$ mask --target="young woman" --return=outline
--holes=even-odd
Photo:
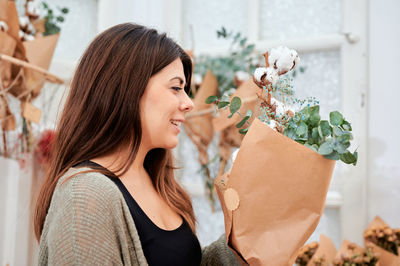
[[[77,69],[58,125],[51,164],[37,202],[35,217],[35,235],[40,242],[39,265],[235,265],[237,261],[222,238],[202,250],[196,236],[195,219],[190,198],[175,180],[173,160],[170,149],[176,147],[181,124],[185,118],[185,114],[193,108],[193,104],[187,94],[190,84],[192,69],[191,59],[181,48],[164,34],[158,34],[155,30],[133,24],[122,24],[113,27],[100,34],[89,46],[82,57]]]

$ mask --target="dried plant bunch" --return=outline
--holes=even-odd
[[[319,246],[318,242],[312,242],[302,247],[299,252],[296,259],[295,263],[300,266],[306,266],[308,263],[312,258]]]
[[[328,264],[327,259],[326,261],[325,255],[320,256],[322,257],[316,256],[315,255],[312,259],[312,265],[315,266],[327,266]]]
[[[389,226],[387,225],[383,225],[385,226],[375,226],[368,229],[364,232],[364,236],[365,240],[366,240],[377,245],[382,248],[398,256],[398,249],[400,245],[400,228],[393,229]]]
[[[346,253],[342,253],[340,257],[341,258],[335,258],[333,262],[332,263],[333,266],[373,266],[377,265],[378,262],[380,257],[379,253],[374,252],[373,247],[369,245],[367,245],[365,249],[361,253],[360,251],[354,243],[351,243],[347,245],[346,250],[347,248]]]

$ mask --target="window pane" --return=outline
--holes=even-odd
[[[329,119],[329,112],[336,110],[340,110],[341,106],[340,70],[340,51],[326,51],[322,52],[317,52],[300,54],[301,61],[300,62],[300,66],[305,68],[305,73],[297,73],[296,77],[294,80],[294,89],[299,99],[313,96],[320,101],[320,112],[323,119]]]
[[[203,1],[205,0],[191,0],[187,1],[183,1],[183,22],[184,41],[183,46],[189,49],[193,47],[190,30],[191,25],[193,28],[194,40],[196,49],[204,49],[211,48],[216,45],[227,45],[227,43],[217,39],[216,31],[220,29],[223,25],[228,30],[233,30],[237,32],[245,33],[247,25],[247,1],[239,0]]]
[[[304,0],[300,1],[296,0],[287,0],[283,1],[279,0],[261,0],[260,9],[260,18],[261,22],[260,27],[260,39],[274,39],[297,38],[313,36],[324,34],[335,33],[340,32],[341,26],[341,0]]]

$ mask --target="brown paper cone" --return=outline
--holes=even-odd
[[[196,116],[187,118],[184,124],[185,130],[189,137],[197,147],[199,151],[199,162],[203,165],[208,163],[207,147],[212,140],[214,135],[214,132],[211,121],[213,115],[210,113],[199,116]],[[194,109],[188,114],[192,114],[200,111],[206,109],[210,108],[210,105],[205,103],[206,98],[211,95],[217,95],[218,85],[216,77],[213,75],[211,71],[207,71],[203,81],[193,101],[195,105]]]
[[[376,252],[380,253],[380,257],[379,261],[380,265],[384,266],[388,265],[389,266],[396,266],[400,265],[400,256],[397,256],[394,254],[365,239],[364,238],[365,245],[368,243],[373,246],[373,247]],[[369,224],[366,230],[370,229],[373,227],[389,226],[378,216],[376,216],[373,221]]]
[[[5,55],[12,56],[14,53],[16,46],[16,40],[6,33],[1,31],[0,32],[0,53]],[[1,78],[3,82],[2,86],[6,87],[7,83],[11,80],[11,68],[12,66],[10,62],[7,62],[2,60],[1,62],[0,60],[0,72]]]
[[[0,0],[0,20],[4,21],[8,24],[8,29],[7,33],[16,40],[19,40],[19,19],[17,10],[14,1],[2,0]]]
[[[315,266],[313,259],[318,258],[324,257],[325,259],[326,265],[328,265],[332,262],[336,255],[337,251],[331,239],[326,236],[322,234],[320,236],[320,240],[319,245],[311,260],[307,263],[307,266]]]
[[[59,38],[59,34],[53,34],[55,35],[43,36],[36,36],[34,40],[30,41],[24,41],[23,44],[25,48],[26,53],[26,57],[30,63],[45,69],[48,70],[57,44]]]
[[[258,105],[260,107],[260,101],[259,99],[252,101],[247,102],[243,103],[244,99],[248,99],[252,97],[256,97],[256,93],[261,92],[257,85],[250,79],[239,86],[235,92],[231,97],[232,98],[236,96],[241,98],[242,102],[242,106],[239,110],[240,113],[245,115],[248,109],[252,110],[253,114],[251,119],[248,121],[250,122],[259,115]],[[237,114],[233,115],[232,118],[228,118],[230,113],[229,108],[221,109],[219,116],[214,118],[213,121],[214,131],[220,131],[232,125],[236,125],[242,118]]]
[[[226,236],[230,246],[234,249],[251,265],[293,265],[298,252],[315,229],[322,214],[335,162],[327,159],[308,148],[271,129],[256,118],[243,140],[228,181],[227,187],[236,190],[239,196],[239,207],[232,212],[230,220],[226,220]],[[226,205],[222,203],[224,213],[228,211]],[[221,202],[226,199],[220,198]]]
[[[334,258],[335,259],[340,259],[342,256],[347,255],[351,257],[355,254],[363,255],[364,249],[361,247],[345,239],[344,239],[338,252]],[[354,251],[350,251],[348,248],[348,245],[351,244],[351,243],[355,245],[355,247]]]

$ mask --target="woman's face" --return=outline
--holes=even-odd
[[[178,135],[180,131],[180,125],[184,122],[186,113],[193,109],[194,105],[184,90],[186,82],[182,63],[180,59],[178,58],[159,72],[152,76],[140,101],[140,105],[142,132],[142,143],[150,149],[157,148],[163,148],[170,149],[176,147],[178,143]]]

